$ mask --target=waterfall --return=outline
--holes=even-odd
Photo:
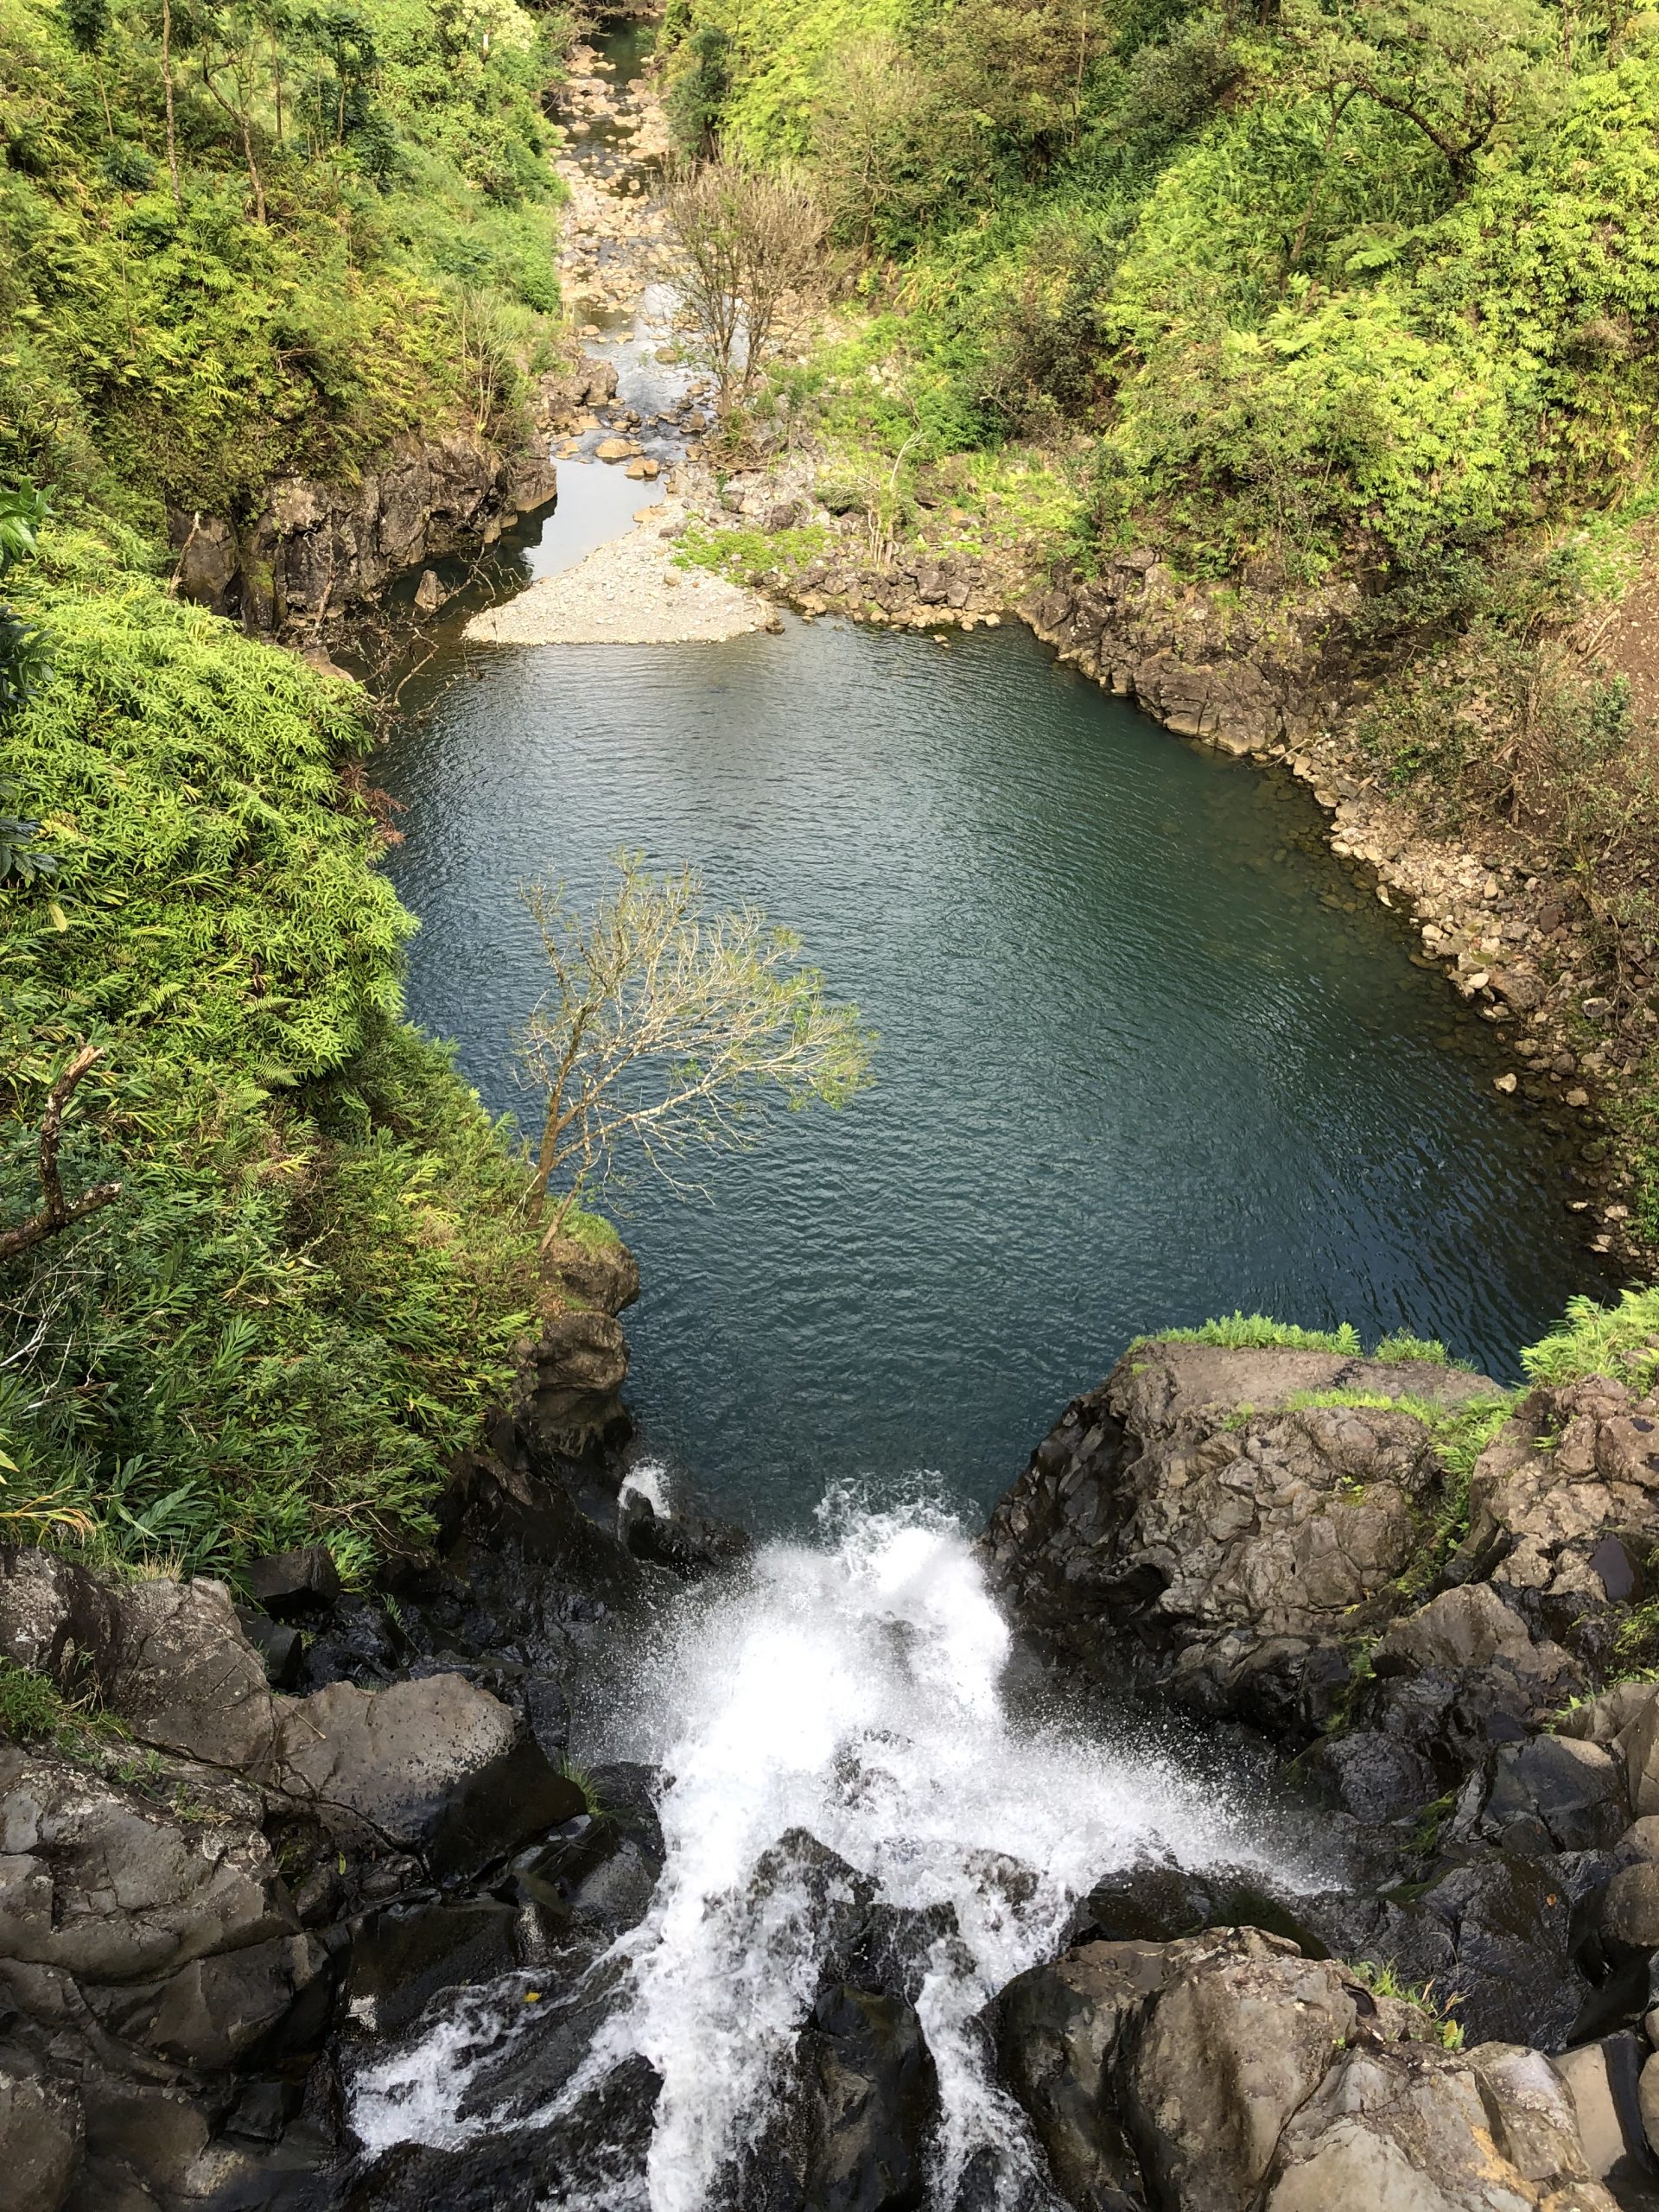
[[[1103,1878],[1146,1860],[1243,1869],[1300,1887],[1220,1773],[1202,1773],[1138,1728],[1109,1738],[1014,1712],[1006,1692],[1011,1638],[959,1522],[927,1501],[879,1510],[842,1491],[820,1509],[821,1541],[761,1548],[741,1579],[689,1593],[631,1664],[626,1690],[612,1707],[601,1752],[658,1766],[665,1863],[648,1913],[594,1967],[615,1991],[556,2104],[572,2113],[629,2061],[645,2061],[661,2081],[642,2171],[608,2174],[599,2194],[565,2188],[550,2202],[693,2212],[731,2201],[731,2174],[764,2136],[784,2096],[798,2037],[849,1921],[877,1916],[938,2071],[940,2116],[932,2152],[931,2202],[950,2209],[971,2163],[982,2202],[1005,2207],[1046,2201],[1017,2110],[997,2083],[979,2015],[1008,1980],[1063,1949],[1074,1907]],[[364,2069],[357,2085],[357,2126],[370,2141],[463,2139],[488,2121],[467,2107],[470,2051],[489,2046],[488,2013],[474,1997],[447,2011],[415,2045]],[[497,2016],[522,2035],[509,1993]]]

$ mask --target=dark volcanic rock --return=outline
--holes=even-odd
[[[1003,1992],[995,2008],[997,2044],[1006,2079],[1028,2117],[1061,2193],[1080,2212],[1118,2212],[1118,2207],[1140,2202],[1140,2164],[1122,2129],[1111,2073],[1125,2030],[1136,2020],[1146,1999],[1161,1988],[1169,1971],[1167,1949],[1162,1943],[1097,1941],[1019,1977]]]
[[[286,1796],[316,1811],[327,1826],[365,1829],[383,1843],[418,1853],[435,1874],[468,1872],[509,1855],[531,1836],[585,1809],[578,1785],[553,1770],[518,1714],[459,1674],[442,1674],[372,1692],[341,1682],[289,1705],[270,1772]]]
[[[506,456],[470,430],[454,429],[425,439],[412,434],[399,437],[353,486],[288,477],[271,486],[261,512],[239,526],[207,514],[169,512],[168,528],[180,592],[219,613],[238,613],[251,630],[281,631],[302,626],[314,635],[327,620],[377,595],[396,575],[456,552],[492,544],[512,522],[550,505],[556,494],[556,471],[542,452]]]
[[[1267,1935],[1236,1931],[1162,1945],[1090,1944],[1012,1984],[997,2007],[998,2049],[1006,2080],[1027,2111],[1065,2202],[1087,2212],[1613,2212],[1614,2199],[1599,2185],[1571,2094],[1550,2063],[1535,2051],[1495,2042],[1455,2054],[1442,2048],[1433,2023],[1417,2006],[1376,1995],[1345,1967],[1300,1957],[1293,1946]]]
[[[1445,1480],[1427,1429],[1408,1412],[1388,1406],[1287,1406],[1312,1394],[1417,1395],[1452,1405],[1494,1393],[1484,1380],[1447,1369],[1389,1367],[1329,1353],[1147,1343],[1123,1360],[1103,1387],[1073,1403],[994,1514],[982,1541],[992,1576],[1021,1622],[1086,1667],[1109,1676],[1134,1649],[1157,1678],[1199,1712],[1241,1714],[1282,1736],[1307,1738],[1328,1718],[1350,1672],[1342,1646],[1370,1624],[1384,1625],[1399,1605],[1395,1582],[1419,1552],[1423,1519]]]
[[[913,2009],[900,1999],[838,1985],[821,1993],[800,2045],[799,2059],[807,2080],[807,2145],[803,2179],[804,2202],[817,2212],[913,2212],[924,2203],[926,2152],[938,2101],[933,2065]]]
[[[326,1610],[340,1593],[340,1580],[329,1552],[320,1545],[254,1558],[244,1570],[248,1588],[256,1604],[273,1619],[286,1621]]]

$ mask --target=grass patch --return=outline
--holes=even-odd
[[[48,1675],[7,1658],[0,1657],[0,1734],[17,1744],[47,1745],[70,1756],[90,1758],[123,1738],[125,1732],[118,1718],[98,1708],[91,1698],[68,1698]]]
[[[1378,1363],[1418,1363],[1442,1366],[1464,1364],[1451,1361],[1445,1344],[1438,1339],[1427,1339],[1402,1332],[1388,1335],[1378,1341],[1370,1356]]]
[[[1455,1993],[1442,2001],[1436,1996],[1433,1980],[1419,1984],[1402,1981],[1392,1966],[1368,1960],[1348,1962],[1347,1971],[1376,1998],[1407,2004],[1423,2014],[1434,2031],[1436,2039],[1446,2050],[1459,2050],[1464,2046],[1465,2031],[1461,2023],[1451,2017],[1451,2010],[1462,2001]]]
[[[1194,1327],[1173,1328],[1136,1339],[1137,1344],[1158,1342],[1197,1344],[1233,1349],[1289,1349],[1325,1351],[1357,1357],[1363,1355],[1357,1332],[1345,1321],[1332,1331],[1307,1329],[1261,1314],[1236,1311],[1232,1315],[1211,1319]]]
[[[736,527],[710,530],[694,524],[688,527],[673,556],[673,564],[683,569],[699,569],[722,575],[729,581],[752,588],[765,581],[787,582],[798,576],[831,548],[834,534],[823,524],[809,524],[772,532]]]

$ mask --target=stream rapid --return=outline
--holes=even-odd
[[[925,1496],[884,1505],[837,1492],[820,1508],[814,1542],[765,1545],[740,1581],[690,1597],[640,1642],[618,1650],[589,1723],[594,1752],[656,1769],[664,1867],[645,1918],[594,1956],[559,1961],[529,2004],[523,1974],[476,1991],[357,2069],[353,2124],[373,2149],[409,2139],[463,2148],[505,2129],[524,2128],[549,2183],[548,2203],[585,2212],[688,2212],[761,2202],[767,2145],[790,2126],[796,2046],[824,1980],[877,1979],[912,2004],[939,2082],[927,2201],[1006,2212],[1053,2203],[1021,2116],[995,2076],[985,2008],[1014,1976],[1062,1949],[1077,1904],[1102,1880],[1143,1864],[1227,1870],[1285,1893],[1313,1885],[1312,1847],[1208,1751],[1162,1745],[1143,1715],[1090,1725],[1024,1704],[1010,1688],[1010,1637],[960,1524]],[[616,2126],[613,2092],[626,2082],[636,2125]],[[581,2056],[549,2060],[580,2023]],[[579,2183],[562,2169],[571,2141],[581,2144]]]

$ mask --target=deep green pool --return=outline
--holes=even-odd
[[[1070,1395],[1099,1380],[1132,1333],[1242,1306],[1375,1335],[1404,1325],[1503,1373],[1577,1287],[1599,1287],[1570,1230],[1548,1128],[1492,1089],[1502,1044],[1411,960],[1407,928],[1322,849],[1313,803],[1292,785],[1183,744],[1073,675],[1016,628],[951,642],[791,621],[784,634],[683,649],[492,649],[393,745],[381,775],[407,807],[395,879],[424,925],[414,946],[410,1000],[416,1019],[459,1041],[464,1068],[497,1109],[525,1104],[511,1076],[510,1039],[541,988],[537,950],[515,887],[540,874],[595,891],[618,845],[700,867],[720,901],[755,900],[799,930],[833,983],[880,1028],[879,1086],[842,1115],[797,1116],[766,1150],[709,1166],[709,1202],[684,1204],[643,1175],[620,1197],[620,1221],[644,1264],[631,1393],[647,1446],[707,1495],[760,1526],[798,1523],[833,1478],[937,1471],[950,1492],[986,1503],[1005,1485]]]

